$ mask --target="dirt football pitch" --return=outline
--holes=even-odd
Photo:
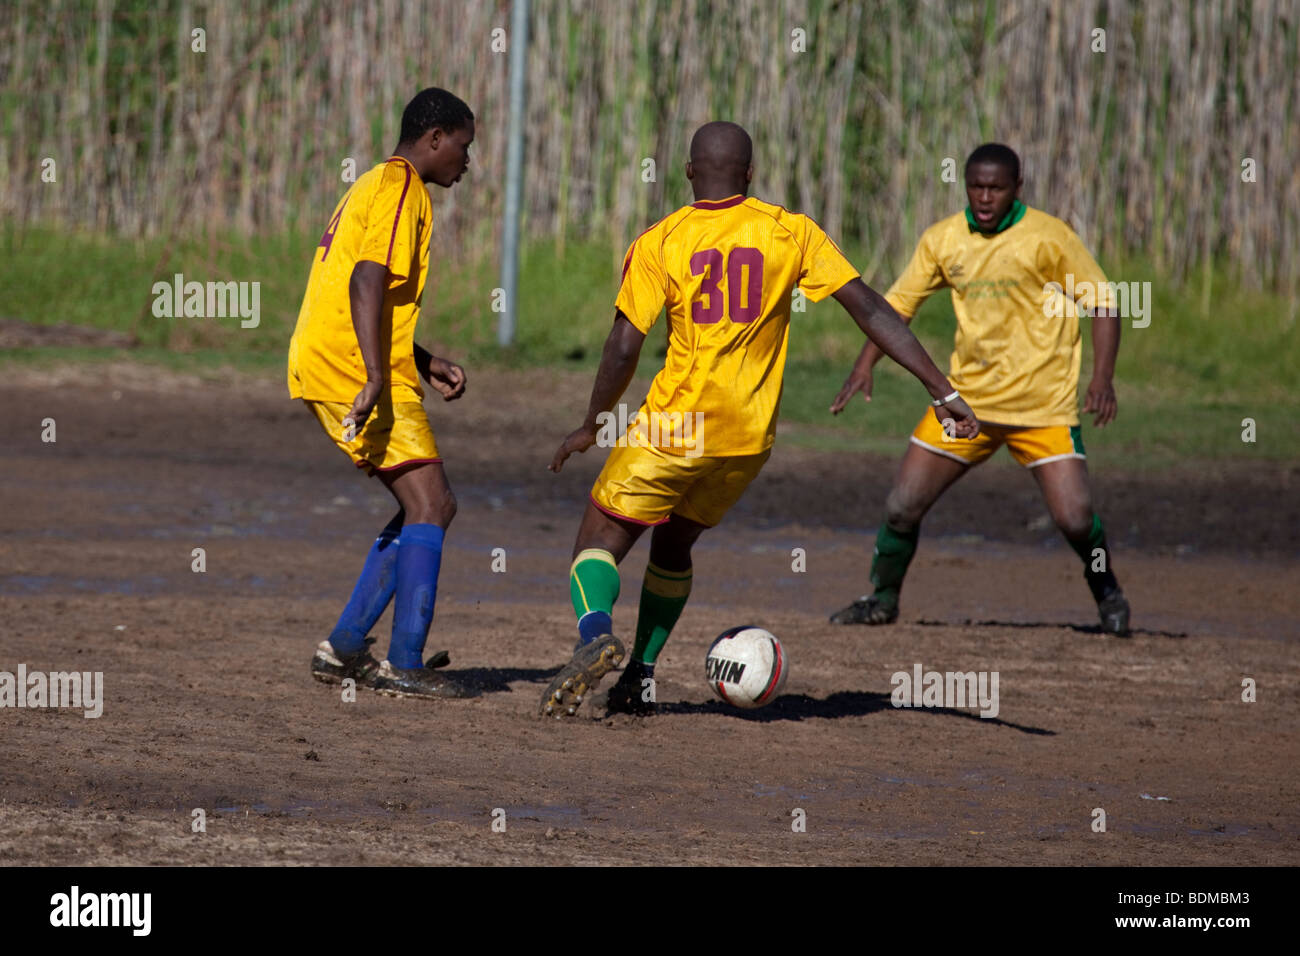
[[[896,627],[833,627],[826,615],[867,589],[867,563],[896,458],[809,450],[785,427],[768,466],[726,521],[697,546],[694,594],[657,668],[660,716],[605,718],[602,692],[573,722],[539,719],[540,692],[570,652],[575,634],[566,578],[574,532],[603,453],[595,449],[552,476],[545,465],[586,404],[589,374],[474,370],[461,403],[427,402],[460,508],[447,540],[429,650],[449,649],[453,672],[482,684],[486,693],[468,702],[393,700],[361,689],[354,703],[308,676],[312,650],[334,624],[373,537],[395,511],[381,485],[356,473],[273,375],[213,382],[126,364],[8,372],[0,394],[11,418],[1,471],[3,670],[103,672],[103,713],[95,720],[71,709],[0,709],[0,862],[7,864],[999,864],[1300,864],[1299,556],[1300,466],[1280,463],[1093,470],[1094,487],[1134,616],[1130,640],[1102,636],[1076,557],[1050,525],[1032,479],[1002,454],[961,481],[928,518]],[[744,714],[714,699],[703,677],[704,652],[714,635],[737,623],[757,623],[781,637],[792,665],[783,695],[765,710]],[[997,717],[966,709],[901,709],[891,706],[892,674],[923,670],[999,673]],[[648,541],[625,561],[615,627],[629,645]],[[44,419],[55,419],[56,442],[41,441]],[[384,651],[391,617],[375,630]]]

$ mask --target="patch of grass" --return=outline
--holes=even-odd
[[[133,350],[55,349],[10,350],[6,358],[25,363],[126,357],[195,373],[224,366],[279,376],[318,236],[282,236],[237,240],[131,240],[8,226],[0,237],[6,260],[3,315],[39,324],[62,322],[135,333],[142,344]],[[1293,347],[1293,308],[1282,296],[1242,289],[1214,274],[1207,311],[1200,276],[1192,289],[1171,283],[1142,261],[1108,266],[1113,281],[1151,282],[1150,325],[1136,330],[1125,322],[1116,377],[1121,416],[1103,431],[1084,425],[1085,442],[1093,459],[1157,466],[1181,459],[1292,459],[1300,434],[1300,405],[1292,386],[1300,377],[1300,349]],[[523,251],[519,284],[522,307],[515,345],[503,351],[496,343],[498,313],[493,310],[498,265],[490,256],[454,263],[436,255],[424,297],[419,340],[465,363],[595,370],[612,317],[623,250],[599,244],[569,242],[562,250],[550,243],[533,243]],[[793,315],[783,411],[783,440],[829,448],[898,452],[925,406],[926,395],[909,375],[887,361],[878,366],[873,403],[857,401],[837,419],[826,412],[863,342],[862,334],[832,299]],[[241,329],[238,319],[159,319],[152,314],[153,284],[180,272],[189,280],[259,281],[261,317],[256,329]],[[948,293],[930,298],[912,327],[941,368],[948,364],[956,324]],[[652,331],[643,359],[643,372],[658,367],[666,342],[665,322]],[[1257,442],[1240,440],[1246,417],[1256,422]],[[1091,372],[1090,337],[1085,327],[1084,383]],[[873,278],[882,291],[890,277]]]

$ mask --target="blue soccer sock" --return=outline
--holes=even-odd
[[[401,545],[396,566],[396,592],[393,628],[388,660],[395,667],[406,669],[423,667],[422,654],[433,617],[444,534],[443,528],[431,524],[406,524],[401,531]]]
[[[332,647],[338,654],[349,655],[364,650],[367,635],[387,607],[395,592],[397,559],[400,541],[401,519],[400,515],[384,528],[371,547],[351,596],[329,638]]]

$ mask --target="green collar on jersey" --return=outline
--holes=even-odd
[[[1027,208],[1019,199],[1014,199],[1012,204],[1008,211],[994,231],[995,235],[1002,232],[1019,222],[1023,217]],[[973,215],[972,208],[968,205],[965,210],[965,214],[970,232],[981,232]]]

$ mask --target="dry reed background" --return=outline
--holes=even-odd
[[[1101,255],[1139,255],[1175,278],[1222,259],[1250,285],[1300,288],[1300,50],[1300,3],[1152,0],[865,3],[665,0],[639,4],[533,0],[526,198],[527,230],[536,237],[625,240],[688,196],[680,170],[690,132],[708,118],[733,118],[751,129],[758,149],[756,194],[814,214],[833,233],[868,250],[866,269],[901,263],[924,225],[964,204],[960,186],[940,180],[941,163],[990,138],[1014,144],[1026,161],[1026,199],[1068,219]],[[509,3],[444,0],[363,0],[224,3],[7,0],[0,12],[0,215],[11,222],[52,224],[129,235],[215,235],[319,229],[342,189],[341,162],[351,156],[362,170],[392,148],[403,103],[421,86],[439,84],[462,94],[480,119],[469,182],[438,199],[444,244],[491,254],[503,195],[507,55],[491,53],[492,29],[509,25]],[[43,157],[57,160],[58,185],[39,179]],[[206,29],[206,53],[191,52],[191,27]],[[1106,29],[1106,53],[1091,51],[1093,27]],[[1258,182],[1242,183],[1240,163],[1256,161]],[[795,28],[807,31],[807,53],[791,51]],[[657,162],[657,183],[641,180],[646,156]]]

